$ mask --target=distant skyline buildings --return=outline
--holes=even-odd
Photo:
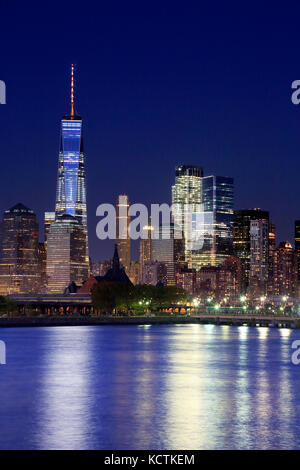
[[[116,204],[116,244],[118,248],[118,251],[120,263],[125,269],[126,273],[128,274],[130,269],[131,255],[131,243],[129,231],[130,218],[129,213],[129,199],[126,194],[122,194],[118,196]]]
[[[39,268],[38,241],[38,225],[34,211],[20,203],[18,203],[10,209],[5,211],[1,225],[0,267],[0,295],[4,295],[16,293],[22,293],[37,292],[40,287],[41,277]]]
[[[269,222],[269,212],[258,209],[234,210],[234,179],[227,176],[205,175],[202,166],[181,164],[175,167],[175,182],[171,189],[172,208],[167,202],[151,204],[150,218],[146,205],[140,204],[147,214],[139,225],[135,220],[135,231],[147,232],[147,237],[140,239],[139,252],[139,261],[134,261],[131,250],[130,225],[133,218],[128,194],[120,194],[113,209],[116,233],[114,237],[121,264],[134,285],[144,279],[162,279],[169,285],[187,286],[188,291],[202,292],[214,288],[230,295],[238,290],[239,285],[246,292],[250,285],[251,296],[260,290],[271,295],[275,287],[278,292],[284,289],[277,279],[286,279],[286,291],[297,292],[293,279],[295,252],[288,242],[282,242],[276,249],[274,224]],[[89,258],[86,191],[85,156],[83,146],[82,117],[74,111],[74,66],[71,70],[71,113],[62,117],[61,124],[56,194],[55,211],[45,212],[44,227],[44,242],[37,241],[35,261],[32,265],[32,275],[27,273],[28,283],[13,277],[18,270],[8,264],[5,269],[5,257],[16,249],[21,256],[16,263],[20,268],[22,255],[25,272],[31,262],[25,256],[27,243],[25,216],[22,225],[24,246],[19,243],[19,235],[11,244],[11,248],[7,248],[8,235],[6,210],[0,235],[0,265],[6,289],[11,290],[12,286],[21,286],[20,291],[29,292],[42,289],[55,293],[63,292],[71,282],[82,283],[87,277],[91,266],[96,270],[104,270],[106,265],[96,267]],[[300,268],[300,222],[295,222],[295,241],[298,279]],[[169,225],[164,221],[165,214],[155,215],[155,227],[151,219],[153,207],[165,209],[170,217]],[[26,207],[18,203],[20,212],[26,213]],[[29,280],[32,276],[37,278],[35,284]],[[85,251],[81,250],[85,242]],[[232,263],[226,264],[230,258]]]

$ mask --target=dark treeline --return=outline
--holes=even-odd
[[[116,313],[120,312],[133,313],[142,313],[146,311],[158,311],[162,309],[178,303],[183,303],[187,301],[188,295],[185,290],[175,287],[169,287],[146,285],[138,285],[134,286],[126,283],[106,282],[102,282],[94,285],[91,292],[93,305],[96,311],[100,313]]]

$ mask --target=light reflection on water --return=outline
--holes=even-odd
[[[157,326],[106,326],[84,327],[18,328],[0,330],[0,338],[7,343],[7,366],[0,366],[0,449],[209,449],[300,448],[300,408],[298,404],[300,389],[300,367],[290,363],[292,341],[300,338],[300,332],[295,330],[204,325],[161,325]]]

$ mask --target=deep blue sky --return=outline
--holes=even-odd
[[[300,6],[292,2],[285,7],[272,2],[268,5],[222,2],[208,6],[208,2],[73,2],[29,2],[25,4],[0,0],[1,44],[0,79],[7,84],[7,105],[0,107],[0,153],[1,161],[0,212],[20,201],[35,210],[42,225],[44,210],[54,210],[59,139],[60,117],[69,111],[69,64],[76,63],[76,109],[83,116],[85,147],[87,158],[88,208],[91,252],[93,259],[109,258],[111,254],[107,244],[96,239],[96,206],[102,202],[114,202],[120,192],[128,192],[131,202],[170,202],[171,186],[174,180],[174,166],[183,163],[203,166],[205,174],[231,175],[235,180],[235,208],[260,207],[269,210],[277,227],[278,241],[286,239],[292,240],[294,219],[300,218],[299,195],[300,108],[291,103],[291,82],[300,78]]]

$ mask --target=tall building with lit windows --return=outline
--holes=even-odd
[[[202,211],[193,213],[192,216],[192,228],[193,232],[197,237],[199,248],[192,251],[190,267],[194,268],[198,270],[206,266],[218,267],[232,254],[233,230],[233,207],[234,187],[233,179],[229,177],[215,176],[202,177]]]
[[[116,209],[116,243],[118,250],[120,264],[125,268],[126,273],[129,273],[130,269],[131,254],[130,253],[130,241],[129,226],[130,222],[129,211],[129,200],[128,196],[123,194],[118,196],[117,200]]]
[[[19,203],[4,213],[1,229],[2,234],[1,239],[0,276],[0,294],[4,295],[18,293],[22,294],[38,292],[40,285],[40,277],[38,253],[38,226],[35,213],[30,209]]]
[[[45,212],[44,217],[44,237],[45,249],[47,249],[47,239],[51,224],[55,221],[55,212]]]
[[[190,264],[192,263],[191,256],[192,255],[191,248],[192,240],[193,236],[192,231],[192,214],[200,210],[199,204],[202,204],[202,184],[203,170],[201,167],[186,165],[182,165],[175,168],[175,183],[172,187],[173,222],[175,223],[176,227],[182,234],[185,245],[185,261]]]
[[[82,125],[82,117],[75,113],[74,108],[74,67],[72,64],[71,73],[71,113],[62,117],[61,124],[61,132],[57,184],[55,214],[55,218],[59,217],[65,214],[75,217],[83,227],[86,239],[86,261],[88,261],[88,239],[87,216],[86,189],[85,166],[85,158],[83,146]]]
[[[184,263],[184,240],[178,236],[180,231],[173,223],[166,225],[159,225],[158,227],[154,227],[154,237],[152,241],[152,261],[155,262],[165,263],[167,273],[166,276],[166,282],[167,286],[176,286],[176,272]]]
[[[255,278],[261,283],[266,283],[268,278],[269,268],[269,221],[267,220],[259,219],[257,220],[251,220],[250,223],[250,282],[251,284],[251,279]]]
[[[233,248],[234,254],[240,258],[243,262],[244,266],[244,286],[247,287],[249,283],[250,275],[251,242],[250,229],[251,221],[260,220],[267,222],[269,222],[269,212],[256,208],[254,209],[246,209],[238,210],[234,211],[233,226]]]
[[[77,285],[81,285],[88,278],[89,264],[86,260],[86,240],[84,227],[77,219],[71,215],[65,214],[57,217],[56,221],[51,224],[47,239],[47,263],[46,267],[47,285],[47,289],[49,293],[63,293],[70,283],[74,281]]]
[[[297,256],[297,265],[298,279],[300,282],[300,220],[296,220],[295,223],[295,249]]]

